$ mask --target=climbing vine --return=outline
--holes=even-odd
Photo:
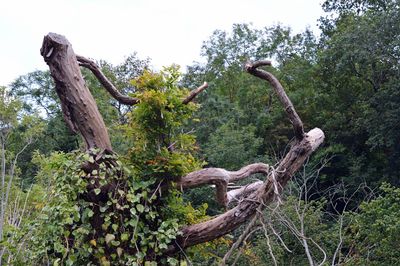
[[[48,192],[48,202],[34,227],[38,232],[32,242],[34,252],[32,256],[38,261],[52,263],[56,265],[138,265],[177,264],[178,260],[165,254],[179,234],[179,227],[184,224],[193,223],[204,217],[206,206],[199,210],[193,209],[190,204],[184,203],[180,191],[175,184],[178,178],[201,167],[203,163],[194,156],[196,149],[194,136],[183,131],[183,127],[196,109],[196,104],[183,104],[182,100],[187,94],[187,90],[178,88],[179,72],[177,67],[172,66],[159,73],[147,71],[131,83],[137,88],[136,96],[141,102],[129,113],[129,123],[121,128],[126,137],[133,140],[134,145],[126,155],[117,155],[110,151],[93,149],[87,152],[75,152],[67,154],[56,153],[42,161],[42,171],[38,174],[43,179],[48,177],[51,188]]]

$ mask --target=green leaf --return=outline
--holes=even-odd
[[[116,224],[112,224],[112,229],[115,231],[117,231],[118,227],[118,225]]]
[[[96,195],[100,194],[101,190],[100,188],[96,188],[95,190],[94,188],[94,191]]]
[[[59,263],[61,259],[60,258],[56,259],[53,263],[53,266],[59,266]]]
[[[144,206],[142,204],[138,204],[137,206],[136,204],[136,208],[140,214],[141,213],[144,211]]]
[[[120,246],[120,241],[118,241],[112,240],[111,243],[112,245],[118,247],[116,246]]]
[[[121,240],[123,241],[127,241],[129,238],[129,234],[128,233],[125,233],[121,234]]]
[[[159,243],[159,248],[162,249],[167,249],[168,247],[166,244],[162,243],[160,245]]]

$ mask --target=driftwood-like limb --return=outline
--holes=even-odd
[[[192,101],[195,97],[208,87],[208,83],[206,82],[204,82],[201,86],[191,91],[189,95],[182,101],[183,104],[187,104]]]
[[[247,62],[245,66],[245,70],[249,73],[264,80],[268,81],[273,88],[278,97],[282,104],[293,126],[294,131],[296,139],[300,141],[304,138],[304,133],[303,124],[294,107],[290,99],[289,99],[282,86],[275,76],[268,72],[264,70],[258,69],[258,67],[269,65],[271,65],[271,62],[266,60],[260,60],[262,61],[251,62]]]
[[[229,201],[227,195],[227,189],[228,183],[236,182],[245,178],[253,174],[260,173],[267,175],[269,171],[269,165],[262,163],[254,163],[246,166],[237,171],[228,171],[224,169],[220,168],[207,168],[197,171],[190,173],[184,177],[181,178],[177,184],[181,189],[196,187],[207,184],[212,184],[216,186],[216,196],[217,200],[221,205],[226,206]]]
[[[119,102],[126,105],[134,105],[138,103],[139,99],[121,94],[120,92],[112,83],[103,73],[95,61],[86,58],[82,56],[77,55],[76,57],[79,63],[79,65],[84,67],[88,69],[92,72],[102,85],[110,94],[113,98],[114,98]]]
[[[258,207],[262,204],[266,205],[274,200],[276,193],[273,182],[269,178],[254,192],[249,196],[243,200],[234,208],[208,221],[192,225],[182,228],[182,234],[179,240],[179,245],[183,248],[192,246],[201,243],[207,242],[220,237],[229,233],[247,221],[256,214]],[[324,134],[321,129],[315,128],[306,134],[302,140],[294,144],[288,153],[280,163],[277,168],[275,177],[280,189],[284,187],[297,170],[302,166],[304,162],[312,153],[324,140]],[[175,252],[171,248],[170,252]]]
[[[49,33],[44,38],[41,50],[41,54],[46,62],[49,66],[51,74],[55,81],[56,86],[56,90],[61,102],[61,106],[65,121],[71,130],[76,133],[80,133],[86,144],[86,149],[97,148],[111,151],[111,144],[107,130],[101,115],[98,110],[95,100],[86,86],[84,81],[74,52],[72,46],[64,36],[53,33]]]
[[[228,192],[227,193],[227,205],[234,203],[248,196],[262,186],[264,182],[262,181],[257,181],[246,185],[242,187],[237,189],[231,190]]]

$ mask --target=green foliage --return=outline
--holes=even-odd
[[[15,265],[28,265],[32,263],[31,258],[26,254],[30,254],[29,242],[34,235],[35,231],[31,228],[32,223],[37,218],[46,202],[46,194],[43,188],[38,185],[33,185],[25,191],[21,190],[19,186],[13,185],[10,191],[9,200],[7,206],[6,206],[9,211],[6,215],[6,219],[4,225],[4,237],[0,242],[0,246],[3,253],[1,258],[1,262],[8,263],[12,262]]]
[[[32,226],[36,230],[31,242],[32,258],[41,263],[47,262],[70,265],[91,263],[105,265],[140,265],[151,262],[176,264],[178,261],[173,258],[168,258],[162,255],[179,235],[178,228],[184,224],[194,223],[204,216],[206,206],[198,210],[183,202],[180,192],[174,188],[173,182],[183,175],[198,168],[203,164],[192,155],[196,150],[194,137],[183,132],[182,127],[190,117],[196,108],[195,104],[182,104],[182,100],[188,93],[176,85],[179,77],[178,68],[173,66],[158,74],[147,71],[134,82],[138,91],[136,95],[141,101],[129,115],[129,123],[122,127],[127,137],[133,139],[134,145],[126,157],[122,157],[120,161],[116,155],[93,149],[87,153],[54,153],[48,158],[37,155],[36,160],[42,167],[37,176],[38,180],[49,185],[50,189],[47,195],[49,202],[43,209],[39,218]]]
[[[18,112],[20,111],[21,106],[21,102],[12,98],[9,93],[5,87],[0,87],[0,128],[1,132],[4,136],[9,133],[10,130],[16,125]]]
[[[138,97],[141,103],[132,108],[123,106],[109,96],[89,71],[82,71],[109,129],[114,149],[123,155],[109,154],[99,151],[48,154],[57,150],[68,152],[79,147],[79,141],[69,133],[63,122],[52,80],[48,72],[34,72],[20,78],[11,86],[12,95],[22,97],[23,102],[10,97],[5,88],[1,88],[0,129],[3,134],[11,133],[6,154],[12,158],[27,140],[42,130],[31,126],[44,121],[32,118],[22,119],[17,114],[22,105],[26,113],[35,114],[38,108],[47,126],[41,139],[27,148],[16,168],[24,184],[31,182],[36,169],[30,162],[33,151],[39,149],[34,159],[41,169],[36,178],[38,185],[33,187],[41,199],[29,206],[32,215],[18,227],[6,227],[10,236],[2,241],[21,265],[27,263],[12,244],[33,237],[25,253],[37,263],[122,265],[130,264],[180,263],[176,258],[166,258],[162,254],[179,234],[179,225],[197,223],[204,218],[207,211],[212,214],[221,213],[221,208],[215,204],[212,189],[205,187],[185,193],[185,200],[173,184],[178,178],[205,165],[199,158],[206,158],[210,165],[235,170],[247,163],[266,158],[273,151],[277,160],[283,155],[293,134],[289,121],[271,89],[263,82],[242,71],[244,61],[271,58],[274,64],[269,70],[281,81],[304,123],[306,131],[314,127],[321,127],[326,135],[326,147],[317,151],[310,164],[332,158],[321,172],[313,190],[330,188],[342,181],[354,192],[362,181],[375,188],[384,181],[398,186],[400,147],[399,44],[399,0],[326,0],[324,6],[325,10],[336,14],[320,19],[321,33],[319,40],[308,30],[294,35],[289,28],[279,25],[258,29],[248,24],[235,24],[230,32],[216,30],[201,48],[207,63],[190,66],[182,81],[176,65],[157,73],[147,70],[148,60],[138,60],[134,54],[119,66],[99,62],[105,74],[123,93]],[[336,261],[357,265],[396,265],[398,255],[398,189],[385,185],[379,198],[362,204],[359,213],[343,213],[346,239]],[[341,206],[340,195],[329,203],[320,198],[320,191],[310,191],[318,201],[308,202],[289,196],[281,210],[296,228],[300,227],[296,208],[304,208],[305,234],[321,245],[330,259],[335,251],[340,224],[329,219],[343,214],[330,213],[332,205]],[[293,252],[288,253],[270,231],[272,250],[280,263],[302,265],[308,263],[300,240],[271,212],[267,217]],[[240,264],[270,265],[271,259],[265,238],[258,235],[243,246]],[[224,239],[189,249],[188,254],[197,264],[217,263],[231,240]],[[195,99],[201,104],[181,104],[188,91],[178,87],[178,83],[194,86],[201,84],[206,79],[211,88]],[[27,197],[28,192],[12,186],[11,200]],[[321,253],[315,245],[310,245],[316,261],[321,260]],[[355,208],[363,198],[357,196],[350,205]],[[38,219],[37,214],[43,203],[43,197],[48,201]],[[196,129],[197,142],[191,132]]]
[[[351,254],[350,260],[346,261],[346,265],[395,265],[399,264],[400,253],[399,249],[400,241],[398,236],[400,232],[400,189],[385,183],[380,187],[381,195],[373,200],[361,204],[359,213],[353,213],[354,222],[350,227],[347,235],[347,239]]]
[[[249,163],[254,162],[255,158],[257,158],[258,150],[262,144],[262,139],[255,136],[255,126],[250,126],[242,127],[238,129],[231,123],[227,123],[218,128],[211,136],[204,150],[208,162],[212,165],[232,170],[236,170]]]

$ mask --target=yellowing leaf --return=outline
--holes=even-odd
[[[104,266],[110,266],[111,265],[110,262],[106,259],[107,258],[103,256],[100,260],[101,260],[101,265]]]
[[[95,239],[92,239],[92,241],[91,239],[89,243],[94,246],[96,247],[97,245],[97,243]]]

